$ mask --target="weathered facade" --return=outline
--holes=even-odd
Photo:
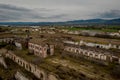
[[[28,43],[28,47],[30,51],[34,53],[34,54],[43,58],[45,58],[46,57],[54,54],[54,46],[52,45],[47,44],[43,45],[40,45],[32,43]]]
[[[116,56],[112,55],[109,53],[105,52],[101,52],[93,50],[93,51],[88,49],[84,49],[79,46],[68,44],[69,45],[65,44],[65,46],[64,50],[68,52],[70,52],[68,53],[76,56],[90,57],[89,58],[103,61],[112,62],[119,63],[120,65],[120,58]]]
[[[53,80],[54,77],[54,80],[59,80],[55,77],[57,76],[53,76],[55,75],[49,73],[44,70],[40,68],[36,65],[29,62],[28,62],[22,58],[16,55],[12,52],[11,51],[7,51],[4,55],[12,60],[22,67],[26,69],[28,71],[32,73],[38,78],[41,80]],[[52,76],[52,77],[51,79],[51,74]]]
[[[13,43],[14,39],[12,38],[0,38],[0,42],[12,43]]]

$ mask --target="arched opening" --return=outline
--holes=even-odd
[[[50,48],[48,48],[47,51],[47,55],[50,55]]]
[[[40,79],[43,80],[43,75],[44,74],[40,73]]]
[[[96,48],[100,48],[99,44],[98,46],[97,44]]]
[[[31,66],[29,64],[29,69],[31,72]]]
[[[79,50],[77,48],[76,53],[79,53]]]
[[[116,45],[116,48],[119,48],[119,45]]]
[[[119,62],[119,58],[113,57],[112,56],[112,60],[114,63],[118,63]]]
[[[50,52],[50,46],[51,45],[47,44],[47,55],[48,55],[52,54]]]
[[[23,61],[23,66],[25,69],[25,63]]]

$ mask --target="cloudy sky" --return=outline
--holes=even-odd
[[[120,0],[0,0],[0,22],[19,22],[17,21],[24,22],[41,22],[52,21],[50,22],[57,21],[65,21],[72,20],[85,19],[102,18],[109,19],[116,18],[120,18]]]

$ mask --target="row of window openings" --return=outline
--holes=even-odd
[[[98,48],[107,48],[104,46],[95,46]],[[118,45],[114,45],[111,47],[118,48],[120,47]]]
[[[25,63],[18,59],[17,61],[19,65],[20,64],[21,65],[30,71],[32,71],[31,66],[29,64],[25,64]],[[43,79],[43,75],[44,74],[40,73],[40,78]],[[12,57],[15,62],[16,58],[14,57]],[[36,67],[35,70],[36,72]]]
[[[41,51],[41,48],[34,46],[30,45],[31,48],[40,49]]]
[[[30,46],[30,48],[33,48],[41,50],[43,49],[42,47]],[[45,51],[47,49],[45,48],[44,48]]]
[[[88,55],[88,53],[86,52],[82,52],[78,50],[72,49],[68,49],[71,51],[76,51],[76,53],[82,53]],[[89,53],[89,56],[93,56],[94,54]],[[98,55],[95,55],[96,58]],[[102,55],[101,54],[101,56],[102,56]]]

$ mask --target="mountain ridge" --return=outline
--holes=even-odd
[[[72,24],[70,25],[77,24],[119,24],[120,26],[120,18],[116,18],[118,19],[112,19],[108,20],[104,19],[94,19],[80,20],[76,20],[61,22],[0,22],[0,25],[55,25],[53,24],[60,25],[68,25]]]

